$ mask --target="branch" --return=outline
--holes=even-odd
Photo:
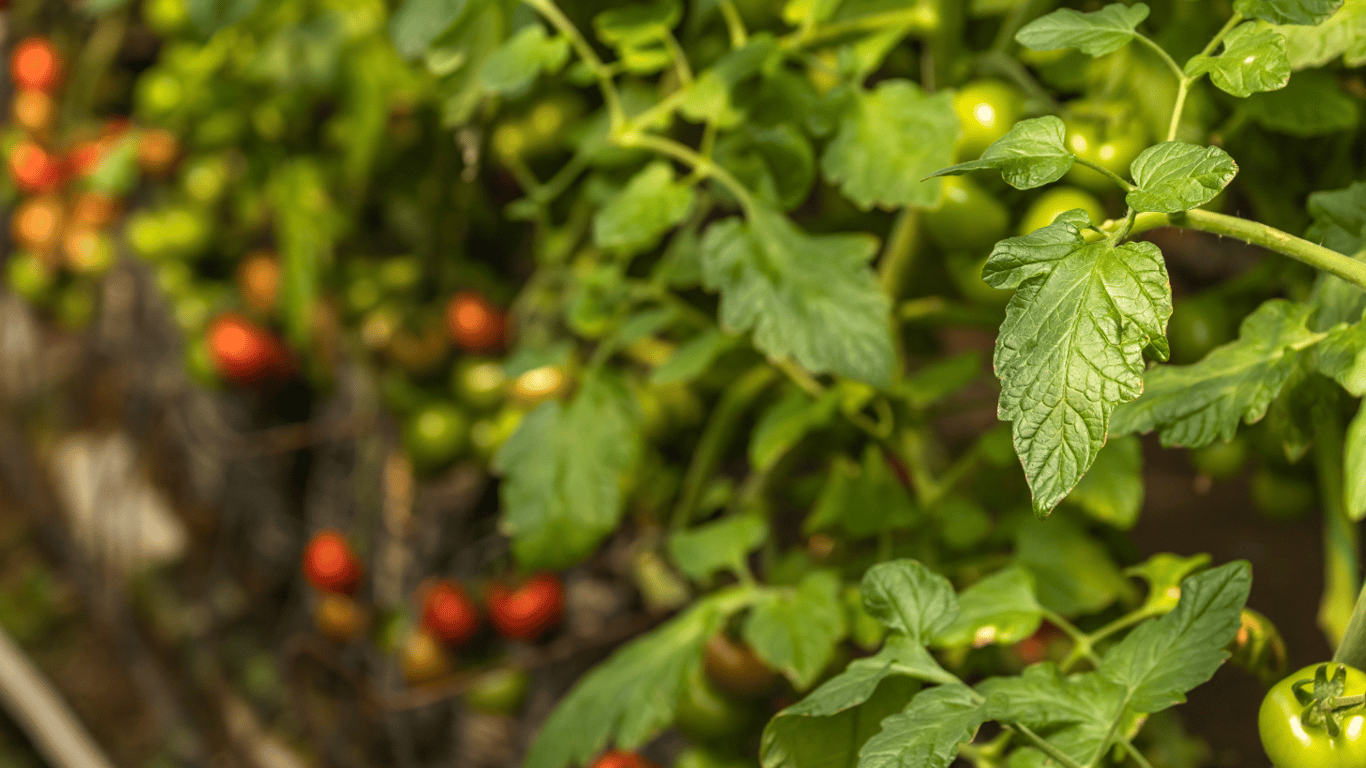
[[[0,628],[0,703],[54,768],[114,768],[111,763],[60,696],[29,661],[4,631]]]

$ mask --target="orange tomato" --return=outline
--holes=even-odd
[[[449,672],[450,668],[449,660],[440,644],[426,632],[418,631],[409,635],[405,640],[400,650],[400,665],[407,681],[414,685],[430,681],[443,676]]]
[[[86,191],[79,194],[75,199],[72,205],[71,220],[75,226],[96,229],[101,229],[113,222],[119,211],[119,203],[118,199],[103,193],[91,191]]]
[[[26,200],[15,209],[11,219],[11,231],[15,240],[21,247],[40,252],[50,251],[56,243],[63,224],[64,212],[60,200],[51,196],[43,196]]]
[[[143,130],[138,142],[137,154],[139,166],[145,174],[155,177],[163,176],[171,171],[180,153],[180,142],[170,131],[158,128]]]
[[[452,339],[459,348],[471,352],[490,352],[498,350],[503,346],[506,330],[506,319],[502,310],[477,292],[467,291],[456,294],[447,305],[447,324]]]
[[[78,229],[69,230],[63,240],[63,254],[68,265],[74,272],[88,274],[99,274],[105,272],[112,266],[115,259],[114,246],[108,234],[92,229]]]
[[[32,133],[40,133],[50,127],[55,113],[55,104],[50,95],[43,91],[30,89],[17,91],[12,102],[12,112],[15,124]]]
[[[19,43],[12,52],[11,63],[12,80],[19,89],[30,89],[48,91],[55,87],[60,80],[62,72],[62,63],[60,55],[50,41],[41,37],[30,37]]]
[[[248,255],[239,266],[237,275],[238,287],[248,306],[253,310],[260,313],[267,313],[273,309],[277,301],[280,278],[280,266],[274,254],[264,251],[257,251]]]
[[[14,147],[9,156],[9,169],[17,187],[23,192],[32,194],[50,191],[59,186],[62,180],[63,170],[61,162],[40,146],[30,141],[22,141]]]

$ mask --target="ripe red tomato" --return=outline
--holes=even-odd
[[[490,352],[499,350],[503,346],[506,329],[506,319],[502,310],[476,292],[466,291],[455,295],[448,304],[446,314],[449,332],[454,343],[463,350],[473,352]]]
[[[618,750],[613,750],[603,754],[592,764],[591,768],[658,768],[654,764],[636,753]]]
[[[310,541],[303,554],[303,568],[306,578],[318,589],[327,592],[350,594],[359,585],[361,570],[360,562],[341,533],[331,528],[318,532]]]
[[[563,587],[558,577],[552,574],[543,574],[530,579],[515,590],[508,590],[504,585],[496,584],[489,588],[487,598],[490,617],[495,629],[504,637],[529,641],[535,639],[557,624],[561,618],[564,600]]]
[[[228,380],[246,384],[259,382],[282,373],[287,367],[284,350],[271,332],[242,318],[235,314],[229,313],[217,317],[210,325],[207,333],[210,352],[219,373]]]
[[[480,625],[478,608],[458,583],[443,579],[427,589],[423,601],[422,626],[436,639],[450,646],[459,646],[474,636]]]
[[[23,41],[14,49],[11,60],[12,79],[19,89],[51,90],[60,81],[62,65],[60,56],[50,41],[41,37],[30,37]]]
[[[50,191],[56,188],[62,181],[63,171],[62,163],[55,157],[33,142],[23,141],[14,147],[9,157],[9,168],[16,185],[21,191],[32,194]]]

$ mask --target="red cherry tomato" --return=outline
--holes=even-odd
[[[40,193],[53,190],[61,183],[63,174],[62,162],[33,142],[23,141],[14,147],[9,157],[9,168],[17,187],[22,191],[28,193]]]
[[[503,346],[506,329],[506,320],[503,311],[477,292],[467,291],[454,295],[447,307],[447,321],[452,340],[461,349],[472,352],[489,352],[498,350]]]
[[[479,630],[480,620],[477,607],[458,583],[443,579],[427,590],[423,602],[422,626],[434,637],[447,645],[458,646],[468,641]]]
[[[496,630],[504,637],[529,641],[535,639],[557,624],[561,618],[564,600],[563,588],[558,577],[551,574],[544,574],[532,578],[515,590],[509,590],[503,585],[494,585],[489,588],[487,600],[491,620]]]
[[[208,344],[212,358],[219,373],[228,380],[246,384],[259,382],[282,373],[287,367],[284,349],[269,331],[234,314],[229,313],[218,317],[210,325],[208,331]]]
[[[658,768],[654,764],[636,753],[618,750],[614,750],[603,754],[592,764],[591,768]]]
[[[361,573],[360,563],[350,546],[337,530],[327,529],[316,534],[306,547],[303,557],[303,570],[308,581],[321,591],[345,594],[352,593],[359,584]]]
[[[23,41],[14,49],[11,60],[11,69],[13,81],[18,88],[47,91],[56,86],[60,79],[62,66],[61,58],[52,43],[43,37],[30,37]]]

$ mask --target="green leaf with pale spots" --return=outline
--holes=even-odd
[[[1128,7],[1120,3],[1112,3],[1095,12],[1085,13],[1071,9],[1060,9],[1037,19],[1024,26],[1016,35],[1017,42],[1029,49],[1039,51],[1073,48],[1093,57],[1113,53],[1129,43],[1135,36],[1137,27],[1149,14],[1149,7],[1141,2]]]
[[[1104,445],[1110,413],[1117,404],[1133,400],[1142,392],[1143,348],[1154,341],[1165,340],[1164,329],[1171,312],[1171,288],[1160,251],[1150,243],[1128,243],[1115,248],[1103,242],[1087,244],[1080,229],[1088,224],[1086,213],[1076,210],[1063,213],[1049,227],[998,243],[985,265],[983,277],[992,287],[1016,289],[997,340],[994,362],[1002,387],[998,408],[1000,419],[1012,422],[1013,439],[1033,495],[1036,514],[1045,515],[1074,488]]]
[[[813,373],[836,373],[880,388],[891,385],[895,355],[890,329],[890,302],[868,264],[877,246],[870,236],[849,234],[813,236],[802,231],[782,214],[761,205],[752,210],[749,221],[732,218],[711,224],[702,241],[703,280],[707,288],[720,292],[720,324],[732,334],[752,330],[754,345],[772,359],[792,359]]]
[[[1004,136],[988,147],[980,159],[954,165],[931,174],[930,178],[947,175],[959,175],[977,169],[999,169],[1007,183],[1018,189],[1031,189],[1060,179],[1072,167],[1075,157],[1064,145],[1065,127],[1061,119],[1052,115],[1020,121]]]
[[[954,622],[933,639],[934,646],[947,648],[978,647],[993,644],[1011,644],[1027,638],[1037,630],[1042,619],[1042,609],[1035,594],[1033,578],[1028,571],[1019,566],[1012,566],[984,578],[959,594],[959,613]]]
[[[1116,410],[1110,423],[1112,435],[1143,433],[1157,429],[1164,446],[1202,447],[1217,440],[1231,440],[1241,421],[1250,424],[1260,420],[1290,377],[1304,351],[1325,337],[1308,329],[1309,306],[1277,299],[1266,302],[1243,321],[1238,339],[1215,349],[1199,362],[1188,366],[1163,365],[1146,372],[1143,397]]]
[[[1126,196],[1126,203],[1137,212],[1151,211],[1171,213],[1193,209],[1210,201],[1227,186],[1237,173],[1237,165],[1229,155],[1218,147],[1203,147],[1177,141],[1170,141],[1155,145],[1143,151],[1133,162],[1130,169],[1136,185]]]
[[[1194,77],[1208,74],[1215,85],[1226,92],[1240,98],[1245,98],[1256,92],[1272,91],[1285,87],[1289,81],[1291,69],[1287,54],[1285,37],[1268,25],[1248,23],[1236,27],[1224,38],[1222,52],[1215,56],[1196,55],[1188,61],[1185,68],[1186,75]]]

